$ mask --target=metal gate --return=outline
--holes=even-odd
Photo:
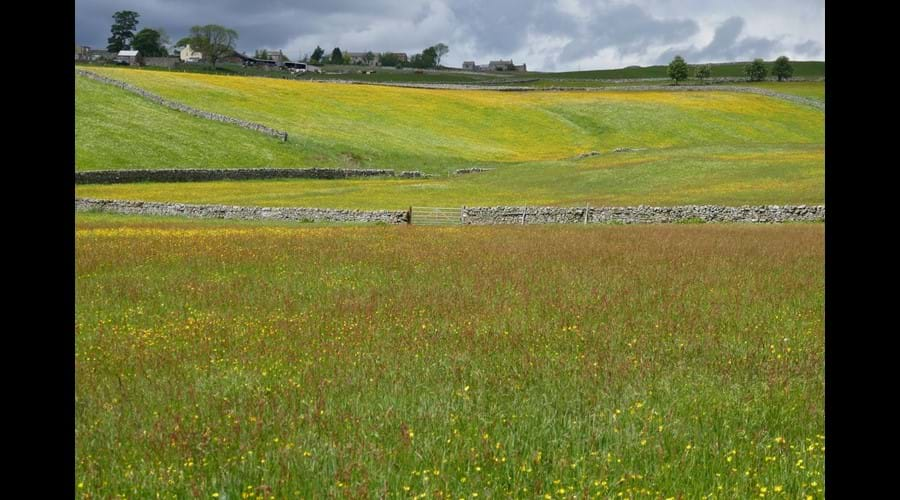
[[[421,225],[458,225],[462,224],[462,208],[456,208],[420,207],[410,207],[409,214],[409,220],[410,224]]]

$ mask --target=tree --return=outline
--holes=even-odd
[[[127,50],[131,49],[131,44],[134,37],[134,31],[137,27],[139,14],[133,11],[118,11],[113,16],[114,22],[111,28],[112,36],[108,38],[108,43],[107,50],[116,53],[122,50]]]
[[[436,47],[429,47],[422,52],[422,64],[424,68],[431,68],[436,67],[438,59],[438,55]]]
[[[682,57],[678,54],[668,66],[668,76],[674,80],[677,86],[679,81],[686,80],[688,76],[688,66]]]
[[[204,26],[192,26],[189,37],[178,42],[180,43],[190,44],[193,50],[201,52],[204,58],[208,60],[215,70],[217,60],[234,52],[234,43],[238,37],[238,33],[234,30],[217,25],[206,25]]]
[[[319,63],[321,60],[324,54],[324,50],[319,46],[317,46],[315,50],[313,52],[311,57],[311,61],[315,63]]]
[[[132,49],[137,50],[145,57],[161,57],[166,55],[167,51],[161,42],[161,36],[159,32],[153,29],[145,28],[138,32],[134,37],[132,43]]]
[[[382,66],[396,67],[401,63],[399,56],[395,54],[391,53],[382,53],[379,58]]]
[[[265,60],[270,60],[271,58],[266,49],[262,49],[264,50],[257,50],[255,53],[255,57],[256,59]]]
[[[793,74],[793,68],[789,61],[788,57],[782,56],[777,58],[773,65],[772,72],[777,77],[778,81],[782,81],[784,79],[790,79]]]
[[[745,67],[745,71],[750,81],[760,81],[764,80],[767,75],[767,70],[762,59],[756,58],[753,62],[749,64]]]
[[[341,64],[343,61],[343,56],[341,50],[337,47],[335,47],[332,52],[330,60],[331,60],[332,64]]]
[[[435,65],[439,65],[442,57],[449,52],[449,47],[443,43],[439,43],[433,47],[436,54]]]
[[[376,57],[374,53],[370,51],[369,51],[365,54],[364,58],[365,62],[370,65],[376,60]]]
[[[711,67],[710,63],[705,65],[697,67],[695,73],[695,77],[701,80],[711,77]]]

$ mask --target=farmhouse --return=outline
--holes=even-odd
[[[202,61],[202,53],[193,50],[190,45],[186,45],[180,52],[180,60],[184,62],[194,63]]]
[[[268,55],[271,60],[277,63],[281,63],[286,62],[291,60],[284,55],[281,49],[277,49],[279,50],[266,51]]]
[[[381,60],[383,56],[395,56],[399,62],[408,62],[409,59],[407,53],[395,53],[391,52],[377,53],[373,52],[374,59],[368,63],[366,60],[366,55],[370,52],[345,52],[344,55],[348,56],[351,64],[357,65],[358,64],[374,66],[379,66],[382,64]]]
[[[90,48],[89,46],[83,46],[75,45],[75,61],[84,61],[89,60]]]
[[[497,60],[495,61],[490,61],[488,65],[478,65],[473,61],[465,61],[462,66],[462,69],[472,71],[527,71],[526,64],[515,65],[512,60]]]
[[[369,62],[366,61],[366,56],[368,52],[347,52],[344,54],[350,58],[350,64],[363,64],[376,65],[378,61],[378,54],[373,54],[373,59]]]
[[[143,58],[140,53],[136,50],[123,50],[119,51],[115,59],[116,62],[125,63],[134,66],[140,66],[143,62]]]

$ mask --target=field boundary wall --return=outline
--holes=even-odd
[[[136,94],[162,106],[197,117],[228,124],[236,125],[243,128],[279,138],[282,142],[287,141],[287,132],[271,128],[264,125],[215,113],[200,110],[159,96],[134,85],[75,67],[75,71],[78,75],[121,88],[129,92]]]
[[[120,170],[99,170],[75,172],[75,184],[109,184],[143,182],[192,182],[230,180],[241,180],[295,178],[332,179],[359,178],[381,176],[407,178],[421,178],[427,176],[419,171],[402,171],[397,173],[392,169],[350,169],[328,168],[234,168],[230,169],[142,169]]]
[[[465,207],[460,209],[460,223],[466,225],[561,224],[622,224],[673,223],[754,223],[825,222],[825,209],[824,205],[773,205],[732,207],[711,205],[687,205],[668,207],[636,206],[628,207],[529,207],[525,206]],[[227,219],[344,222],[381,222],[391,224],[409,223],[410,212],[406,210],[395,211],[385,210],[374,211],[318,208],[257,207],[112,200],[75,198],[76,210],[141,215],[174,216]]]
[[[177,216],[200,218],[255,220],[275,220],[305,222],[379,222],[391,224],[407,223],[408,210],[394,211],[381,210],[373,211],[315,208],[298,208],[259,207],[171,203],[75,198],[76,210],[140,215]]]

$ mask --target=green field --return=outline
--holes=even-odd
[[[182,65],[173,69],[153,67],[141,68],[148,71],[204,73],[209,74],[255,76],[284,79],[307,80],[323,80],[340,79],[373,82],[440,83],[492,83],[501,84],[510,80],[533,79],[544,81],[576,80],[608,80],[625,79],[668,78],[667,67],[663,65],[614,69],[559,72],[473,72],[454,70],[426,70],[419,72],[411,68],[399,69],[387,67],[375,67],[375,74],[365,74],[361,71],[373,69],[364,66],[344,65],[326,65],[321,67],[325,73],[310,73],[295,75],[282,71],[272,71],[230,63],[220,63],[214,70],[210,65],[202,64]],[[825,78],[825,61],[792,61],[795,78]],[[712,77],[742,78],[746,76],[744,70],[748,62],[712,64]],[[110,65],[87,63],[78,63],[85,67],[109,67]],[[765,64],[770,74],[773,62],[769,62]],[[699,65],[691,61],[690,66]]]
[[[577,79],[627,79],[650,78],[668,78],[667,65],[657,65],[645,67],[633,67],[618,69],[547,73],[537,73],[544,78]],[[804,78],[817,78],[825,76],[825,61],[791,61],[791,65],[794,69],[793,77]],[[731,63],[711,64],[711,74],[712,78],[721,77],[746,77],[745,71],[748,61]],[[769,75],[771,73],[773,62],[767,62],[765,65]],[[688,61],[689,66],[695,66],[699,64]]]
[[[307,227],[79,214],[76,220],[76,302],[75,331],[76,487],[80,497],[322,498],[327,497],[534,497],[675,498],[824,497],[824,226],[817,224],[766,226],[722,225],[618,227]]]
[[[76,169],[81,170],[125,168],[238,167],[333,167],[413,169],[444,176],[427,180],[293,181],[159,185],[78,186],[79,196],[262,205],[331,206],[353,208],[391,208],[442,202],[456,205],[523,204],[567,205],[571,204],[820,203],[824,200],[824,114],[818,109],[764,96],[723,92],[502,93],[487,91],[434,90],[345,85],[116,69],[96,70],[198,108],[262,123],[289,132],[287,144],[239,128],[193,118],[152,104],[121,89],[76,77]],[[473,166],[496,168],[490,173],[446,178],[448,171]],[[815,94],[817,83],[791,83],[797,93]],[[639,153],[612,153],[616,147],[646,148]],[[587,151],[600,151],[602,156],[579,160],[572,159]]]
[[[540,205],[581,206],[587,203],[596,206],[711,204],[731,205],[760,204],[824,204],[824,147],[819,145],[740,148],[709,147],[608,154],[576,161],[518,164],[483,173],[426,179],[371,179],[330,181],[307,179],[186,183],[150,183],[76,186],[76,195],[90,198],[264,206],[295,206],[367,209],[404,209],[410,206],[445,206]]]
[[[87,78],[77,77],[75,83],[75,150],[77,170],[100,170],[122,168],[202,168],[218,165],[256,167],[297,165],[296,158],[302,153],[298,144],[294,142],[283,144],[271,137],[230,125],[196,118],[180,112],[168,109],[129,92]]]

